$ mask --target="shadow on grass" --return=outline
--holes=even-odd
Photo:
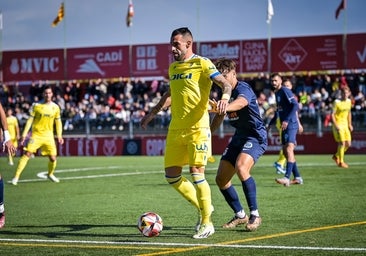
[[[67,225],[46,225],[42,226],[32,225],[12,226],[0,231],[2,236],[7,235],[18,238],[19,237],[29,236],[36,240],[36,237],[55,238],[61,239],[64,238],[66,239],[71,237],[83,239],[98,238],[112,238],[116,239],[121,238],[146,238],[141,235],[137,229],[136,225],[129,225],[89,224],[71,224]],[[182,227],[171,227],[165,226],[162,234],[169,232],[169,237],[190,237],[194,234],[192,228]],[[97,229],[100,228],[104,230],[102,232],[92,229]],[[120,229],[120,232],[116,233],[114,229]],[[133,240],[129,240],[118,240],[121,241],[126,241],[130,242]]]

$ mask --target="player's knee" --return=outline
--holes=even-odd
[[[173,185],[173,186],[181,181],[182,177],[181,175],[173,177],[165,176],[166,181],[171,185]]]
[[[231,181],[226,179],[226,178],[219,175],[217,175],[215,179],[216,185],[221,189],[226,189],[228,186],[229,188],[230,182]]]

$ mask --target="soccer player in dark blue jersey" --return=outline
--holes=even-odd
[[[216,177],[216,182],[227,203],[231,207],[235,214],[233,218],[227,223],[223,225],[223,228],[233,228],[239,225],[244,225],[248,231],[254,231],[261,225],[261,218],[258,211],[256,185],[255,181],[250,172],[259,157],[265,152],[267,145],[267,134],[265,126],[261,118],[256,96],[249,84],[237,80],[236,73],[236,64],[232,59],[220,59],[215,63],[217,68],[231,84],[233,89],[229,105],[227,106],[226,113],[230,123],[235,128],[235,132],[221,157]],[[231,181],[235,173],[239,177],[244,193],[250,213],[248,218],[240,202],[239,197]],[[216,113],[211,123],[211,132],[215,131],[224,119],[225,115]]]
[[[290,89],[282,85],[282,77],[277,73],[271,74],[271,83],[275,93],[277,108],[277,114],[280,120],[281,137],[281,141],[284,153],[287,161],[286,168],[286,172],[284,177],[275,179],[276,182],[285,186],[289,186],[291,184],[303,184],[303,180],[301,176],[297,166],[294,152],[296,145],[296,135],[299,129],[299,125],[297,113],[298,109],[298,103],[294,95]],[[294,180],[290,181],[290,177],[293,172],[294,176]]]

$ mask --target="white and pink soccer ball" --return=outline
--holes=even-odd
[[[161,217],[157,214],[153,212],[145,212],[138,218],[138,222],[137,226],[142,235],[146,237],[154,237],[159,236],[161,232],[163,229],[163,222]]]

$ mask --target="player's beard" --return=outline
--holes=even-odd
[[[173,51],[173,56],[176,62],[177,61],[183,61],[184,59],[185,53],[184,53],[181,51],[175,51],[174,53]]]

